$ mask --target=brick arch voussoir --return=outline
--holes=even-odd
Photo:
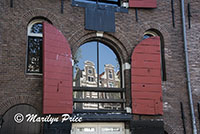
[[[87,40],[89,40],[97,37],[96,35],[96,31],[80,30],[78,31],[77,31],[70,37],[68,41],[69,41],[69,44],[73,45],[72,54],[73,55],[74,55],[77,49]],[[116,50],[118,53],[118,54],[122,59],[122,61],[126,61],[126,60],[128,57],[128,53],[125,47],[121,41],[116,38],[118,37],[114,37],[116,36],[110,34],[104,33],[104,35],[102,39],[104,40],[105,39],[109,40],[118,46],[119,47],[117,47],[113,45],[113,46]]]
[[[16,96],[8,98],[4,101],[0,103],[0,114],[3,114],[8,110],[14,106],[20,104],[27,104],[32,106],[38,110],[38,111],[42,111],[42,108],[36,97],[21,95],[22,96]]]
[[[170,35],[168,31],[165,27],[165,26],[155,22],[145,22],[135,27],[138,38],[138,43],[143,39],[143,35],[145,32],[146,31],[150,29],[154,29],[158,31],[162,34],[164,38],[165,46],[166,47],[170,45],[170,39],[171,39]]]
[[[19,19],[19,20],[18,24],[25,28],[26,28],[29,22],[29,21],[35,17],[42,17],[46,18],[52,22],[54,26],[55,26],[59,29],[62,29],[63,26],[62,25],[60,22],[58,17],[55,17],[57,16],[48,10],[40,8],[35,8],[37,9],[33,9],[28,11],[22,15]]]
[[[78,29],[80,30],[78,30],[73,32],[73,33],[68,39],[69,44],[71,45],[72,51],[72,55],[75,54],[76,50],[80,47],[79,46],[87,40],[93,38],[97,37],[96,35],[96,31],[92,31],[86,30],[82,28],[82,25],[78,25],[77,28]],[[126,44],[130,44],[130,42],[128,42],[128,38],[127,40],[123,34],[118,32],[116,35],[116,33],[114,34],[104,33],[104,37],[102,37],[111,41],[118,46],[117,51],[120,52],[121,56],[122,56],[124,61],[126,61],[127,60],[129,56],[128,57],[129,52],[128,52],[126,47],[128,47],[124,45]]]
[[[27,35],[27,27],[29,23],[33,18],[38,17],[42,17],[47,19],[52,22],[55,27],[62,30],[63,26],[60,22],[58,17],[56,17],[56,15],[48,10],[40,8],[36,8],[36,9],[29,10],[26,12],[20,17],[19,18],[17,26],[17,29],[13,29],[11,30],[15,33],[19,33],[14,35],[18,37],[15,38],[21,38],[19,39],[25,42],[22,44],[26,44],[26,38],[25,38]],[[19,31],[20,28],[20,33]]]

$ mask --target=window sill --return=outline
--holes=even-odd
[[[26,78],[29,79],[41,79],[43,76],[43,74],[41,73],[25,73]]]
[[[30,76],[43,76],[43,74],[41,73],[27,73],[26,71],[25,75]]]

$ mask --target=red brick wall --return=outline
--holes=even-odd
[[[71,1],[64,1],[64,14],[60,14],[60,1],[48,0],[36,0],[32,1],[28,0],[22,0],[14,1],[14,7],[10,9],[8,0],[0,0],[0,19],[1,17],[0,26],[1,26],[0,30],[0,112],[1,114],[6,111],[1,109],[5,109],[13,105],[10,101],[17,96],[31,96],[38,99],[31,99],[34,105],[41,111],[42,101],[43,81],[41,75],[34,76],[25,74],[26,51],[27,47],[26,26],[33,17],[42,16],[48,18],[57,28],[61,30],[64,35],[68,40],[72,50],[73,55],[79,46],[88,39],[95,39],[96,35],[95,32],[84,30],[84,8],[76,7],[71,7]],[[183,44],[180,3],[179,1],[174,1],[175,19],[176,28],[172,28],[171,9],[170,0],[157,0],[157,8],[149,10],[147,9],[138,9],[138,22],[136,22],[134,9],[129,9],[129,13],[116,13],[116,33],[105,33],[104,36],[105,37],[104,41],[114,48],[121,58],[123,63],[128,62],[130,63],[130,56],[136,45],[142,40],[143,34],[146,30],[152,29],[156,29],[162,33],[164,37],[165,53],[166,65],[167,81],[162,82],[164,112],[164,116],[141,116],[141,119],[163,119],[167,130],[171,133],[175,132],[178,134],[182,134],[183,132],[180,107],[180,101],[183,102],[186,119],[186,127],[187,133],[192,133],[190,110],[189,111],[188,95],[186,82],[184,53]],[[198,32],[199,20],[199,8],[200,4],[198,0],[191,0],[192,27],[189,33],[188,32],[190,42],[194,41],[193,45],[190,45],[190,59],[192,75],[192,87],[194,91],[199,88],[198,79],[199,79],[198,72],[199,61],[194,59],[199,56],[199,53],[195,53],[198,48],[199,40],[196,40]],[[126,97],[127,99],[126,106],[130,106],[131,101],[130,96],[130,70],[125,70],[125,77]],[[195,105],[200,95],[194,92]],[[139,119],[139,116],[134,116],[135,120]],[[197,116],[197,109],[195,109],[195,113]],[[19,101],[20,104],[25,101]]]

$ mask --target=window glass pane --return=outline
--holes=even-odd
[[[100,129],[102,130],[100,131],[105,132],[120,132],[120,128],[118,127],[105,127]]]
[[[120,1],[118,0],[98,0],[98,5],[99,4],[102,5],[106,5],[104,4],[108,5],[117,6],[118,5],[119,6],[120,5]],[[95,0],[74,0],[76,1],[90,3],[94,3],[94,5],[97,1]]]
[[[38,33],[42,34],[42,31],[43,27],[42,23],[36,23],[31,27],[31,31],[29,32],[34,33]]]
[[[97,130],[95,128],[91,127],[78,127],[77,130],[79,132],[95,132]]]
[[[97,70],[96,72],[97,66],[97,43],[95,42],[88,42],[90,43],[86,43],[80,47],[79,48],[76,53],[75,55],[74,62],[75,63],[74,68],[74,86],[85,87],[97,87]]]
[[[121,98],[121,93],[109,92],[96,92],[82,91],[74,91],[73,93],[73,97],[79,99],[83,99],[87,98],[94,99],[99,99],[97,98],[102,99],[121,99],[122,97]]]
[[[79,110],[122,110],[122,104],[120,103],[74,103],[74,109]]]
[[[27,72],[34,73],[41,73],[42,71],[42,38],[38,37],[29,37],[28,40],[28,57],[27,68]]]
[[[100,75],[99,75],[101,83],[100,84],[101,87],[120,88],[120,67],[117,56],[115,54],[110,48],[105,45],[101,43],[100,42],[99,51],[99,63]]]

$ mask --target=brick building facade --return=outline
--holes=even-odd
[[[34,108],[33,111],[42,115],[43,111],[43,77],[42,73],[38,74],[27,73],[27,55],[28,35],[27,30],[30,23],[37,19],[43,20],[49,22],[60,31],[68,41],[71,51],[73,59],[78,48],[84,43],[92,41],[99,41],[109,46],[116,54],[119,57],[122,75],[121,82],[122,80],[121,88],[125,89],[124,96],[125,101],[123,105],[125,111],[124,118],[113,115],[107,119],[95,117],[91,119],[85,117],[85,123],[93,122],[98,124],[107,123],[106,126],[109,126],[109,122],[122,123],[124,127],[124,134],[134,133],[137,129],[138,121],[142,122],[139,127],[144,126],[149,127],[149,124],[159,123],[151,128],[155,128],[164,126],[163,132],[170,134],[182,134],[184,130],[183,120],[181,116],[183,112],[185,116],[185,129],[186,133],[194,133],[193,126],[197,127],[197,132],[200,132],[198,115],[199,116],[197,105],[200,95],[199,73],[200,69],[199,52],[200,35],[199,37],[200,21],[199,9],[200,3],[198,0],[185,0],[186,34],[188,47],[189,67],[191,79],[191,86],[194,108],[195,122],[192,121],[191,110],[188,92],[186,71],[183,30],[181,7],[181,1],[161,0],[157,0],[157,8],[125,8],[126,11],[121,11],[115,12],[115,31],[109,32],[100,32],[96,30],[85,30],[86,19],[85,10],[84,6],[73,4],[73,1],[37,0],[32,1],[30,0],[22,1],[24,0],[1,0],[0,3],[0,91],[0,113],[4,120],[0,133],[7,134],[9,127],[5,128],[7,115],[8,112],[17,106],[24,105],[28,105]],[[166,61],[162,65],[165,71],[162,70],[162,96],[163,114],[148,115],[142,114],[133,114],[130,109],[132,108],[132,95],[131,66],[132,62],[131,56],[136,47],[143,39],[146,32],[155,33],[160,36],[161,42],[162,54],[161,59]],[[45,133],[45,125],[40,123],[38,133]],[[182,102],[183,110],[181,110],[180,102]],[[172,4],[173,2],[174,11],[172,13]],[[172,17],[174,13],[174,27]],[[70,126],[70,131],[73,126],[73,122]],[[187,7],[190,2],[190,8]],[[74,126],[78,127],[76,122]],[[190,20],[187,18],[191,15]],[[13,130],[12,132],[21,130]]]

